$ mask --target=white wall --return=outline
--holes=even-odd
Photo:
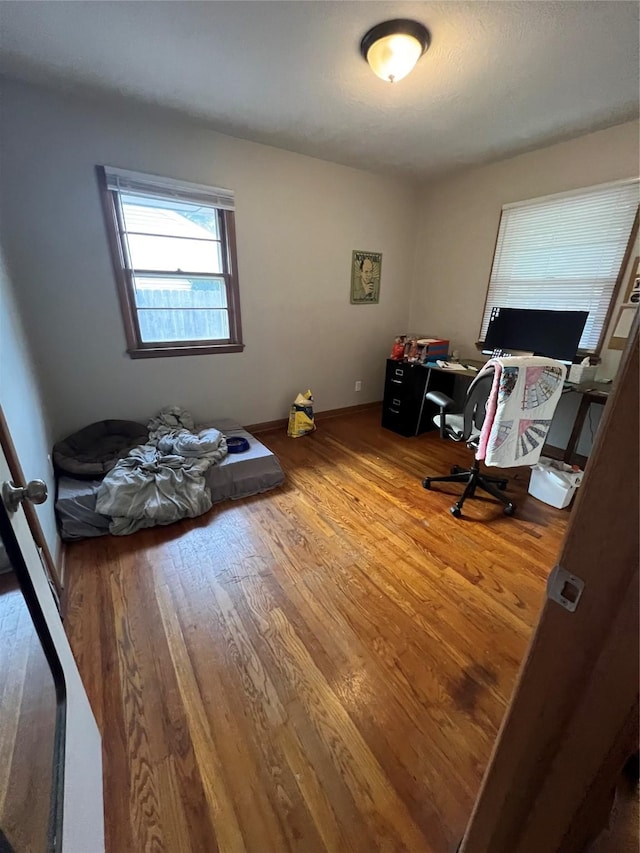
[[[12,285],[0,249],[0,402],[27,481],[36,478],[46,480],[49,491],[49,498],[45,504],[35,507],[51,554],[55,557],[58,543],[53,506],[55,492],[52,472],[48,456],[50,444],[50,433],[38,376],[19,314]]]
[[[478,339],[502,205],[512,202],[635,176],[638,172],[639,122],[630,122],[492,164],[464,171],[423,188],[419,205],[413,292],[410,311],[411,330],[449,338],[463,356],[472,357],[477,354],[474,344]]]
[[[198,125],[156,113],[73,100],[6,80],[3,86],[3,127],[1,189],[7,257],[20,280],[19,304],[42,372],[56,437],[103,417],[147,418],[167,403],[191,408],[197,419],[231,416],[246,424],[284,417],[296,392],[312,388],[319,411],[382,399],[383,364],[394,336],[406,329],[414,247],[416,196],[408,185],[330,163],[214,133]],[[235,190],[238,259],[245,351],[241,354],[131,360],[127,354],[94,170],[96,164],[106,164]],[[354,248],[383,253],[380,305],[349,305],[351,253]],[[363,392],[355,394],[354,381],[363,380]]]

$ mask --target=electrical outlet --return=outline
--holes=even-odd
[[[357,392],[361,392],[362,388],[362,381],[358,380],[355,383],[355,391]]]

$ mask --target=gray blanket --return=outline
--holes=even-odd
[[[169,434],[183,431],[192,432],[195,427],[194,419],[188,411],[176,406],[163,408],[156,417],[151,418],[147,424],[150,443],[157,444],[159,439]]]
[[[220,431],[210,427],[194,435],[181,425],[188,421],[188,412],[176,418],[176,409],[162,411],[149,425],[151,431],[149,443],[136,447],[106,475],[97,493],[96,512],[112,517],[108,530],[115,535],[125,535],[145,527],[168,524],[183,518],[198,516],[209,510],[212,504],[210,491],[205,482],[204,472],[228,453],[226,439]],[[164,412],[168,415],[163,423]]]

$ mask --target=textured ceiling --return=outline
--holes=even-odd
[[[429,178],[468,164],[483,162],[633,118],[638,113],[638,5],[634,2],[402,2],[240,2],[1,2],[0,71],[10,76],[98,95],[116,94],[183,112],[222,132],[373,171]],[[392,17],[415,17],[432,31],[432,46],[409,77],[393,86],[376,78],[358,53],[359,39],[370,26]]]

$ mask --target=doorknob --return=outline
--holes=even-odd
[[[27,500],[35,504],[41,504],[45,502],[48,496],[48,491],[46,483],[39,479],[34,479],[29,482],[26,487],[16,486],[13,482],[5,481],[2,488],[2,495],[3,501],[8,511],[13,513],[16,512],[21,502]]]

